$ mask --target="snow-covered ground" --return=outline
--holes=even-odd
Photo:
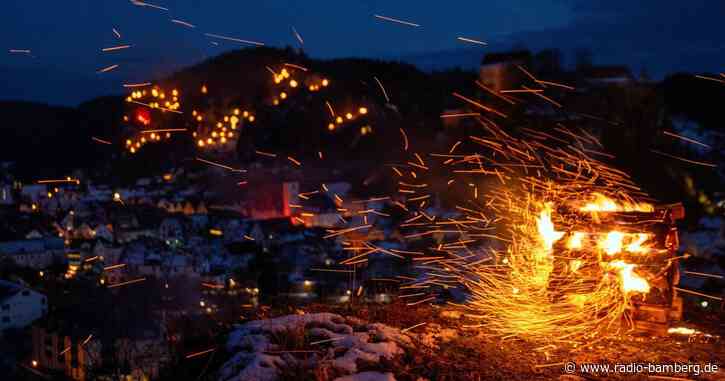
[[[336,381],[395,381],[394,375],[389,372],[367,370],[363,368],[374,366],[384,360],[391,360],[415,346],[412,337],[398,329],[377,323],[368,324],[354,318],[345,318],[339,315],[330,313],[317,313],[313,314],[291,315],[271,319],[248,322],[237,327],[230,335],[226,348],[235,355],[223,365],[219,373],[219,381],[271,381],[279,379],[281,374],[300,369],[323,371],[328,375],[332,375]]]

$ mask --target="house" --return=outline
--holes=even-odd
[[[133,328],[126,337],[115,340],[115,353],[117,353],[118,361],[128,365],[128,370],[124,372],[126,380],[144,380],[157,379],[163,366],[169,362],[171,358],[165,338],[165,331],[155,323],[150,323],[143,326]]]
[[[158,238],[159,229],[164,213],[160,209],[143,207],[137,207],[129,210],[119,210],[113,218],[114,224],[114,231],[117,241],[121,243],[127,243],[142,238]]]
[[[168,243],[184,241],[185,235],[184,227],[182,223],[179,218],[172,217],[164,218],[159,226],[159,231],[158,235],[160,239]]]
[[[15,203],[14,191],[12,185],[8,184],[0,183],[0,205],[11,205]]]
[[[97,224],[92,232],[92,236],[96,238],[103,239],[109,242],[113,242],[113,230],[111,225]]]
[[[169,359],[167,345],[164,339],[164,329],[159,325],[149,320],[136,321],[132,319],[124,320],[120,326],[114,326],[108,322],[88,321],[84,318],[73,319],[69,316],[45,319],[33,326],[32,339],[32,360],[36,367],[49,373],[63,373],[68,379],[79,381],[98,379],[145,380],[157,378],[161,368]],[[110,363],[106,363],[107,357],[102,356],[103,345],[110,345],[113,355]],[[104,375],[103,365],[108,365],[112,374]],[[104,336],[107,340],[101,340]]]
[[[625,86],[634,82],[635,79],[630,70],[625,66],[595,66],[584,69],[582,74],[584,79],[588,84],[596,86]]]
[[[479,71],[479,80],[483,85],[496,92],[507,89],[517,88],[528,76],[518,67],[525,68],[531,66],[532,56],[528,50],[517,50],[508,52],[486,54],[483,59]]]
[[[290,204],[297,204],[299,195],[299,182],[283,182],[285,183],[264,184],[260,184],[256,186],[254,191],[250,191],[248,195],[248,206],[246,212],[247,215],[254,219],[268,219],[286,217],[291,216]]]
[[[35,366],[46,371],[62,373],[71,380],[84,381],[90,379],[88,373],[95,365],[100,365],[101,353],[101,346],[100,341],[89,334],[84,337],[63,332],[39,324],[34,326],[32,330],[32,361]]]
[[[182,255],[171,255],[164,257],[162,265],[162,269],[167,279],[183,276],[191,278],[198,278],[200,275],[193,263],[190,259]]]
[[[0,331],[12,328],[22,328],[27,326],[47,313],[47,300],[45,296],[39,293],[17,284],[11,282],[0,280]]]
[[[304,204],[304,212],[295,212],[295,220],[300,220],[304,221],[305,226],[312,227],[334,227],[344,221],[340,218],[336,203],[325,193],[318,193],[308,197]]]
[[[21,190],[21,196],[30,200],[34,202],[37,202],[47,197],[47,186],[42,184],[32,184],[28,185],[24,185]]]
[[[5,257],[12,259],[17,265],[38,269],[42,269],[51,265],[55,260],[63,258],[65,249],[64,242],[61,238],[55,237],[46,237],[40,238],[0,242],[0,258]]]

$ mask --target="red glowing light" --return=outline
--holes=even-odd
[[[138,109],[136,112],[136,120],[145,126],[148,126],[151,122],[151,118],[148,110],[144,109]]]

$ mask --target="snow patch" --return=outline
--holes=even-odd
[[[346,319],[339,315],[330,313],[316,313],[314,314],[291,315],[270,319],[253,321],[240,325],[230,334],[227,344],[228,351],[236,352],[234,356],[222,366],[218,376],[221,381],[275,381],[286,368],[302,365],[311,369],[325,361],[339,375],[348,375],[337,379],[342,380],[362,381],[395,380],[393,373],[367,372],[357,373],[360,366],[378,363],[384,358],[390,360],[396,356],[404,354],[404,348],[414,348],[414,343],[410,336],[398,329],[377,323],[367,324],[358,319],[352,318]],[[274,342],[277,334],[293,334],[298,331],[303,337],[305,348],[314,348],[306,352],[305,363],[295,358],[293,353]]]

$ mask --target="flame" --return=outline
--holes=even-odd
[[[574,232],[570,237],[567,242],[567,248],[571,250],[577,249],[581,249],[583,245],[582,243],[583,239],[586,235],[586,233],[582,232]]]
[[[634,272],[635,264],[631,264],[620,260],[609,262],[609,266],[618,270],[618,275],[621,282],[621,287],[625,294],[636,292],[645,293],[649,292],[650,288],[649,284],[646,279],[642,278]]]
[[[542,211],[541,211],[537,220],[537,228],[545,251],[549,253],[552,249],[555,242],[562,238],[565,233],[564,232],[556,231],[553,223],[551,219],[551,207],[547,204]]]
[[[602,250],[610,256],[615,254],[621,252],[622,248],[622,244],[624,236],[624,233],[617,231],[612,231],[607,234],[603,240],[599,242],[599,245]]]
[[[576,260],[571,260],[569,263],[570,270],[573,272],[576,272],[583,265],[583,261],[582,260],[574,259]]]
[[[614,200],[600,193],[592,193],[593,201],[587,203],[579,210],[590,212],[614,212],[621,211],[630,212],[635,211],[646,212],[650,212],[654,211],[654,207],[648,203],[640,203],[622,202],[618,203]]]
[[[700,332],[694,329],[685,327],[672,327],[667,330],[668,334],[691,335]]]
[[[635,233],[636,238],[626,246],[626,251],[633,253],[645,253],[649,251],[649,247],[642,247],[643,243],[650,239],[651,235],[644,233]]]

